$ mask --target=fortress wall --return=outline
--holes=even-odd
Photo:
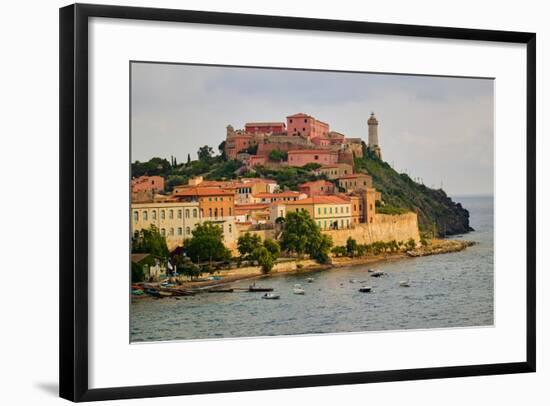
[[[412,237],[417,243],[420,239],[418,227],[417,214],[412,212],[399,215],[376,214],[373,223],[369,224],[365,223],[358,224],[352,229],[323,231],[324,233],[331,236],[335,246],[342,246],[346,244],[348,237],[351,237],[361,244],[369,244],[378,241],[389,241],[393,240],[400,241],[406,241]]]

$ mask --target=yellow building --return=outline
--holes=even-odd
[[[332,180],[340,178],[340,177],[353,174],[353,169],[352,165],[345,163],[336,163],[338,164],[325,165],[315,170],[315,172],[318,176],[322,174],[327,176],[327,178]]]
[[[372,177],[370,175],[362,173],[358,173],[356,174],[346,175],[338,178],[338,183],[339,187],[343,189],[347,193],[357,191],[366,190],[373,187]]]
[[[172,249],[178,246],[182,246],[185,239],[192,237],[192,231],[201,221],[198,202],[149,202],[145,203],[132,203],[131,208],[131,224],[132,234],[142,229],[149,229],[151,225],[155,225],[159,231],[166,239],[168,248]]]
[[[290,202],[286,202],[286,213],[302,211],[307,211],[313,219],[322,230],[339,229],[347,229],[352,227],[352,215],[351,204],[349,200],[333,195],[326,196],[314,196],[301,200]]]

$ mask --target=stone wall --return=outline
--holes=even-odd
[[[417,243],[420,239],[416,212],[399,215],[376,214],[372,224],[363,223],[357,224],[353,229],[324,231],[324,233],[331,236],[335,246],[342,246],[346,244],[348,237],[351,237],[361,244],[369,244],[376,241],[389,241],[393,240],[400,241],[406,241],[412,237]]]

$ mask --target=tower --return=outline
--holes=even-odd
[[[381,150],[379,145],[378,136],[378,121],[373,112],[372,112],[368,120],[368,146],[371,151],[379,158],[381,158]]]

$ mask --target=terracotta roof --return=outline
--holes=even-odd
[[[314,196],[304,199],[287,203],[287,205],[294,205],[315,204],[345,204],[350,202],[339,196],[333,195],[321,195],[319,196]]]
[[[260,193],[252,196],[255,198],[267,198],[276,197],[274,198],[281,197],[296,197],[300,195],[301,194],[300,192],[292,191],[283,191],[285,192],[275,193]]]
[[[316,180],[318,181],[314,181],[306,182],[304,183],[299,185],[299,187],[304,187],[320,185],[321,184],[333,186],[334,185],[330,182],[325,180]]]
[[[353,179],[361,177],[367,177],[371,178],[371,176],[367,174],[363,173],[357,173],[355,174],[350,174],[339,177],[338,179]]]
[[[173,195],[174,197],[195,196],[233,196],[235,192],[220,189],[213,187],[186,187],[186,189],[181,191],[178,193]]]
[[[268,209],[270,204],[266,203],[254,203],[252,204],[241,204],[235,205],[235,211],[240,210],[246,211],[249,210],[255,210]]]

